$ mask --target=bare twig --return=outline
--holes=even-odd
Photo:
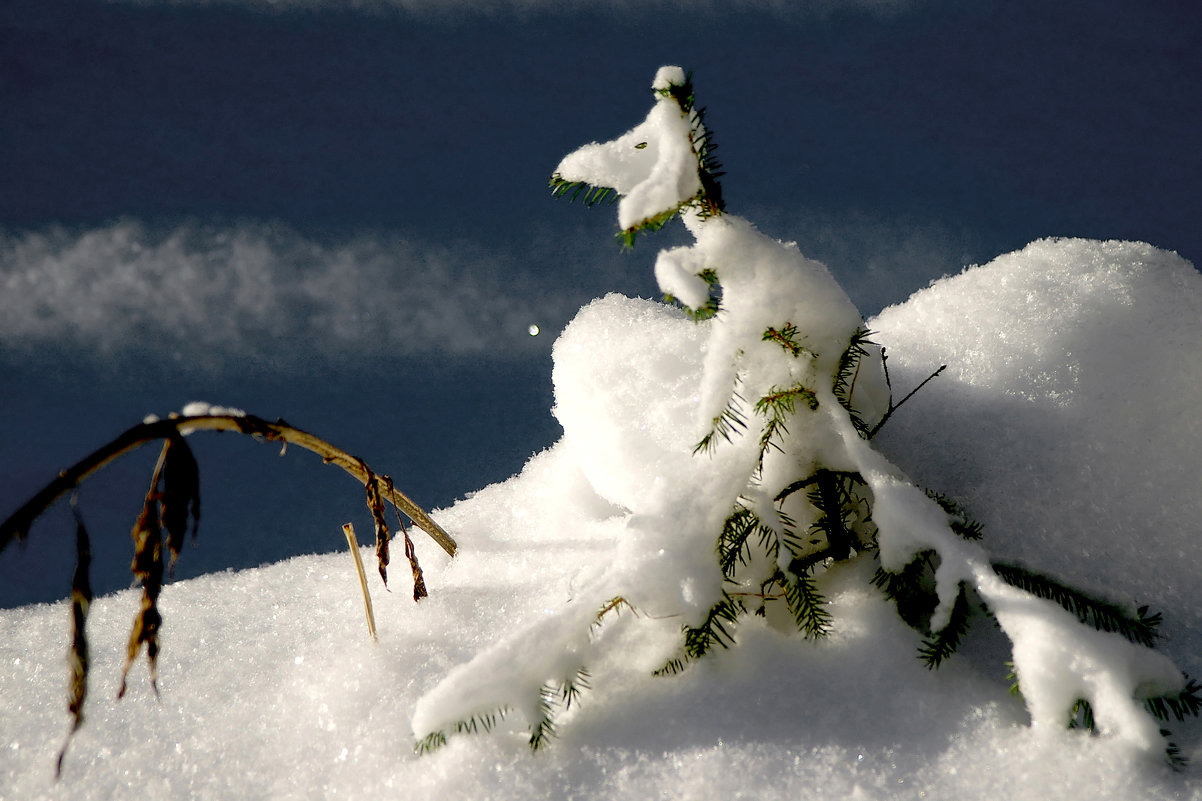
[[[25,539],[33,522],[63,495],[72,490],[90,475],[119,457],[149,442],[176,437],[194,430],[231,431],[266,441],[296,445],[319,455],[325,463],[337,465],[365,485],[375,474],[364,461],[309,433],[293,427],[281,420],[273,422],[251,415],[210,414],[193,416],[175,416],[134,426],[72,466],[60,472],[58,476],[0,525],[0,552],[14,539]],[[455,542],[422,508],[389,484],[381,488],[381,495],[431,537],[444,551],[453,556],[458,548]]]
[[[352,524],[348,522],[344,524],[342,528],[347,540],[357,571],[360,583],[368,629],[372,640],[377,642],[377,637],[372,604],[367,583],[365,571],[360,553],[358,541]]]
[[[868,434],[867,438],[870,439],[877,434],[894,413],[899,408],[920,390],[929,382],[938,376],[949,366],[945,364],[941,366],[925,379],[898,402],[894,404],[890,402],[889,408],[881,419],[876,425]]]

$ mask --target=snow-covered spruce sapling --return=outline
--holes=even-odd
[[[135,551],[131,569],[143,590],[140,608],[131,626],[119,697],[125,695],[127,674],[145,645],[151,684],[157,694],[157,660],[162,619],[158,605],[165,574],[173,569],[189,531],[196,536],[200,515],[200,484],[198,464],[185,438],[193,432],[204,430],[240,433],[264,442],[290,444],[319,455],[325,463],[340,467],[364,485],[367,505],[375,523],[377,564],[381,578],[387,585],[390,533],[385,517],[385,502],[393,505],[413,579],[414,601],[427,596],[423,573],[402,516],[402,512],[453,557],[457,543],[425,511],[394,486],[389,476],[377,474],[361,459],[312,434],[279,420],[271,422],[236,409],[192,402],[180,413],[161,419],[151,416],[63,471],[0,525],[0,552],[12,541],[25,541],[35,520],[61,497],[69,492],[76,525],[76,565],[71,586],[72,640],[68,660],[71,674],[68,707],[73,720],[67,742],[83,724],[90,662],[86,623],[92,596],[90,579],[91,541],[77,502],[77,489],[83,481],[119,457],[149,442],[163,442],[143,505],[131,532]],[[371,635],[375,639],[371,605],[351,525],[343,526],[355,559]],[[60,773],[67,746],[63,746],[57,765]],[[165,565],[164,545],[171,559]]]
[[[822,595],[826,568],[853,559],[877,562],[873,583],[895,602],[900,617],[923,634],[919,655],[932,668],[953,654],[974,617],[991,616],[1012,642],[1013,669],[1035,729],[1062,729],[1072,719],[1150,752],[1165,749],[1160,722],[1199,712],[1199,688],[1154,649],[1158,616],[1099,600],[1020,566],[994,563],[979,543],[982,531],[954,501],[916,487],[869,442],[905,399],[894,404],[883,349],[872,341],[859,313],[825,267],[725,211],[713,141],[687,75],[677,67],[664,67],[654,77],[654,105],[644,122],[611,142],[589,144],[562,159],[551,180],[553,193],[594,203],[615,200],[624,244],[679,217],[696,242],[659,252],[654,274],[671,307],[607,298],[606,312],[633,308],[622,336],[665,336],[654,357],[662,361],[687,351],[697,356],[662,372],[673,380],[693,381],[691,420],[634,443],[639,458],[664,467],[634,487],[620,476],[631,460],[605,473],[616,437],[599,428],[596,401],[587,391],[572,392],[572,374],[591,370],[589,343],[572,332],[591,312],[587,306],[556,344],[556,414],[565,427],[564,441],[598,494],[623,509],[626,531],[610,564],[596,570],[564,607],[505,637],[451,673],[419,701],[413,722],[419,750],[435,749],[455,733],[522,727],[536,749],[555,731],[555,713],[574,704],[615,634],[633,621],[676,620],[681,633],[674,651],[664,652],[657,674],[675,674],[716,647],[731,647],[745,614],[762,615],[775,625],[818,639],[837,626]]]

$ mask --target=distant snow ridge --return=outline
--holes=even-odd
[[[257,356],[284,367],[304,359],[335,359],[347,354],[448,355],[529,351],[528,321],[567,316],[574,304],[547,289],[531,286],[510,259],[473,247],[426,246],[390,235],[363,236],[333,244],[318,243],[289,230],[250,224],[217,228],[187,225],[158,233],[133,220],[77,233],[63,229],[0,235],[0,340],[9,354],[49,343],[106,357],[150,348],[167,349],[179,360],[215,364],[225,357]]]

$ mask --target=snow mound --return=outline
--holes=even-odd
[[[122,797],[134,786],[162,798],[371,796],[399,792],[447,797],[704,798],[739,795],[767,799],[1202,798],[1198,767],[1179,775],[1107,738],[1028,728],[1024,703],[1006,693],[1005,644],[996,633],[980,631],[939,671],[927,671],[915,657],[915,636],[870,586],[862,563],[832,570],[827,588],[838,626],[830,639],[814,645],[750,620],[739,631],[739,648],[714,654],[677,678],[653,679],[646,670],[679,623],[643,620],[618,630],[623,656],[593,666],[597,689],[569,712],[555,748],[532,756],[522,736],[459,738],[427,758],[410,753],[410,717],[420,697],[458,666],[509,631],[554,617],[611,558],[649,477],[597,481],[566,440],[531,460],[521,474],[435,515],[462,545],[454,561],[419,542],[432,597],[415,606],[402,591],[375,593],[379,645],[367,638],[350,556],[307,557],[244,573],[214,575],[165,587],[159,704],[139,669],[125,700],[114,701],[125,634],[138,599],[128,591],[96,600],[89,629],[95,663],[87,723],[72,743],[61,782],[53,782],[54,756],[67,729],[64,656],[69,628],[65,603],[0,611],[0,789],[4,798],[79,799]],[[1175,255],[1134,243],[1044,241],[936,284],[868,322],[887,349],[895,387],[911,386],[945,361],[949,369],[897,412],[875,444],[919,481],[962,498],[985,524],[988,549],[1075,581],[1156,604],[1166,614],[1166,655],[1196,675],[1202,646],[1197,480],[1202,442],[1190,394],[1202,381],[1202,277]],[[597,371],[556,375],[562,391],[599,396],[595,409],[632,448],[653,448],[665,428],[694,425],[674,391],[672,362],[701,359],[684,334],[667,350],[649,342],[641,355],[588,342]],[[633,314],[671,331],[684,324],[675,312],[611,296],[584,309],[581,320],[619,332]],[[1202,756],[1196,723],[1173,726],[1185,756]],[[660,399],[641,411],[630,405],[636,395]],[[557,347],[573,348],[571,328]]]
[[[1202,500],[1196,479],[1202,430],[1195,393],[1202,384],[1202,274],[1178,255],[1140,243],[1050,238],[938,282],[868,322],[888,351],[894,386],[905,392],[944,362],[949,367],[898,412],[874,442],[917,481],[962,499],[985,526],[988,546],[997,557],[1036,566],[1086,589],[1150,604],[1165,611],[1165,635],[1171,641],[1202,631],[1202,610],[1196,601],[1196,565],[1202,562],[1202,539],[1197,536]],[[1190,675],[1202,674],[1202,659],[1187,648],[1172,648],[1177,663]]]

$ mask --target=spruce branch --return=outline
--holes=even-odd
[[[943,364],[895,403],[886,353],[851,307],[804,330],[789,317],[811,326],[810,315],[787,312],[769,319],[785,323],[764,327],[763,310],[776,307],[775,287],[752,286],[764,273],[747,269],[736,283],[733,248],[713,249],[698,227],[724,210],[714,143],[694,94],[691,74],[667,66],[656,75],[657,113],[672,123],[579,151],[561,161],[562,171],[579,177],[621,175],[635,187],[656,189],[655,197],[623,208],[620,238],[629,248],[639,232],[655,230],[683,212],[697,243],[685,259],[674,253],[656,268],[662,286],[687,286],[691,299],[701,301],[700,284],[685,272],[711,263],[731,272],[725,289],[716,268],[696,273],[710,290],[701,308],[685,310],[697,320],[720,314],[700,371],[706,391],[724,370],[736,369],[732,393],[693,452],[710,451],[720,438],[730,441],[747,434],[749,421],[739,389],[754,385],[758,457],[731,487],[735,500],[717,537],[714,555],[723,577],[721,595],[697,626],[683,626],[683,646],[654,675],[674,675],[715,648],[733,646],[745,599],[759,599],[755,614],[765,616],[768,603],[783,600],[799,631],[811,639],[827,634],[834,622],[819,588],[818,570],[862,552],[878,550],[878,535],[924,544],[897,572],[878,567],[871,581],[896,605],[898,616],[923,635],[917,654],[930,669],[939,666],[958,649],[978,613],[988,614],[998,583],[981,576],[979,550],[956,540],[981,540],[984,530],[959,503],[935,492],[927,495],[945,514],[930,516],[921,499],[912,505],[912,484],[902,493],[891,492],[896,477],[866,457],[867,444],[848,442],[842,435],[848,421],[862,439],[872,439],[904,404],[948,367]],[[1041,599],[1050,599],[1098,630],[1119,632],[1138,645],[1152,645],[1160,617],[1142,608],[1133,612],[1017,566],[994,564],[999,579]],[[554,712],[573,703],[576,692],[568,682],[547,681],[538,692],[529,736],[532,749],[543,746],[555,733]],[[829,386],[841,410],[822,409],[840,419],[828,420],[842,451],[821,437],[806,443],[789,428],[803,409],[818,410],[818,392]],[[1182,691],[1144,699],[1138,686],[1131,690],[1157,719],[1181,718],[1202,712],[1202,688],[1190,680]],[[888,399],[887,409],[871,427],[856,407],[868,373],[861,373],[867,355],[876,381],[875,354],[879,352]],[[567,180],[558,174],[551,177],[552,193],[593,204],[618,197],[615,190]],[[807,337],[836,330],[847,343],[834,364],[821,361],[805,344]],[[661,133],[677,137],[668,158],[651,165],[637,154],[641,138]],[[941,598],[936,573],[942,567],[956,576],[970,576]],[[1074,705],[1072,720],[1093,726],[1093,710],[1086,698]],[[630,605],[619,595],[603,605],[592,625]],[[809,309],[796,293],[811,288],[800,284],[779,291],[797,309]],[[682,139],[686,130],[700,185],[695,184]],[[791,477],[777,469],[794,469],[802,475],[781,488]],[[876,503],[888,530],[872,520]],[[771,455],[771,489],[767,488],[765,461]],[[776,510],[761,505],[775,491]],[[1168,744],[1170,760],[1180,759],[1175,745]],[[791,515],[809,524],[801,534]],[[768,526],[753,510],[772,516]],[[676,120],[672,102],[685,117]],[[813,364],[793,361],[808,356]],[[1045,604],[1041,611],[1059,615]]]
[[[971,623],[971,608],[968,598],[968,587],[961,581],[947,624],[925,640],[919,649],[919,656],[929,669],[936,669],[957,650]]]
[[[702,658],[715,644],[725,649],[734,644],[734,638],[727,626],[736,624],[739,613],[746,611],[739,601],[724,590],[722,599],[711,608],[702,624],[697,627],[684,627],[684,654],[690,659]]]
[[[617,238],[625,251],[633,248],[638,233],[656,233],[674,219],[684,209],[698,201],[701,193],[671,209],[659,213],[643,220],[637,224],[621,231],[617,234]]]
[[[679,675],[686,669],[690,658],[686,655],[682,655],[670,659],[661,667],[652,672],[652,676],[657,677],[663,677]]]
[[[696,323],[711,319],[719,313],[721,305],[722,288],[716,271],[709,267],[696,274],[708,285],[709,292],[706,302],[700,306],[695,308],[687,306],[669,293],[664,296],[664,303],[675,304]]]
[[[478,714],[452,724],[449,731],[443,730],[432,732],[416,742],[413,749],[419,756],[431,753],[446,745],[450,734],[474,734],[491,732],[502,721],[506,718],[510,711],[508,707],[499,707],[493,711]]]
[[[839,561],[849,558],[856,540],[850,529],[850,522],[849,496],[839,473],[824,468],[815,473],[814,489],[809,495],[810,501],[821,513],[820,518],[812,525],[812,530],[824,534],[827,540],[829,558]]]
[[[616,202],[619,196],[614,188],[593,185],[583,181],[568,181],[556,172],[549,180],[549,186],[554,197],[567,197],[570,202],[575,202],[578,198],[588,207],[604,202],[612,203]]]
[[[1190,679],[1185,689],[1178,693],[1145,700],[1145,709],[1159,721],[1167,721],[1171,714],[1177,721],[1183,721],[1186,715],[1195,716],[1199,714],[1199,705],[1202,701],[1198,697],[1197,693],[1200,688]],[[1080,729],[1093,733],[1097,731],[1093,708],[1087,699],[1077,699],[1070,711],[1067,725],[1068,729]],[[1164,758],[1171,768],[1178,771],[1188,767],[1189,759],[1182,754],[1179,746],[1171,739],[1172,733],[1168,729],[1160,728],[1159,733],[1165,740]],[[1189,695],[1190,701],[1182,703],[1180,698],[1184,695]],[[1169,708],[1174,704],[1181,704],[1175,708]]]
[[[1164,729],[1160,729],[1160,735],[1166,739],[1165,754],[1166,761],[1173,770],[1179,772],[1185,769],[1189,764],[1189,759],[1181,753],[1180,747],[1176,743],[1170,739],[1172,735],[1171,731]]]
[[[761,528],[759,519],[752,511],[740,505],[726,520],[718,540],[718,560],[724,576],[728,581],[732,581],[739,566],[747,564],[751,554],[748,541],[752,533]]]
[[[1099,631],[1119,633],[1133,643],[1151,648],[1159,638],[1158,628],[1162,618],[1160,614],[1150,612],[1147,605],[1132,611],[1118,604],[1101,599],[1066,585],[1053,578],[1017,565],[994,561],[991,566],[994,572],[1004,581],[1037,597],[1053,601],[1078,617],[1079,621],[1091,625]]]
[[[804,353],[812,357],[816,355],[797,341],[799,332],[797,326],[790,322],[787,323],[779,329],[769,326],[762,335],[761,341],[775,342],[794,357],[799,357]]]
[[[694,208],[703,219],[723,214],[725,208],[721,185],[718,179],[724,174],[715,154],[717,146],[705,123],[706,109],[696,106],[691,72],[686,74],[683,84],[672,83],[651,91],[660,97],[672,99],[689,122],[689,144],[696,159],[697,175],[701,188],[695,195],[680,202],[672,208],[663,210],[619,232],[618,239],[626,249],[632,248],[638,233],[658,231],[686,208]],[[572,181],[555,172],[548,183],[555,197],[567,196],[571,200],[582,199],[586,205],[591,206],[601,202],[618,200],[619,194],[615,188],[594,185],[584,181]]]
[[[929,621],[938,603],[934,582],[935,550],[924,550],[899,571],[893,572],[878,566],[871,583],[880,589],[886,597],[894,602],[899,615],[906,624],[920,632],[929,633]]]
[[[712,429],[693,447],[693,453],[708,452],[717,445],[717,438],[730,442],[732,438],[746,428],[746,421],[740,409],[742,398],[736,390],[725,407],[719,415],[713,419]]]
[[[697,107],[691,71],[687,71],[684,84],[669,84],[665,89],[652,90],[661,96],[674,98],[681,111],[690,121],[690,141],[698,162],[698,176],[702,185],[702,191],[696,199],[696,204],[703,217],[720,215],[725,209],[721,186],[718,180],[724,173],[714,151],[718,148],[705,121],[707,108]]]
[[[937,503],[948,516],[951,529],[958,535],[966,540],[977,541],[984,537],[983,525],[970,517],[965,507],[959,502],[941,493],[928,489],[924,491],[926,495]]]
[[[565,710],[570,709],[573,703],[577,703],[582,691],[590,688],[588,671],[581,667],[568,677],[560,681],[548,681],[540,687],[537,705],[538,717],[531,725],[528,743],[531,749],[536,751],[546,745],[557,733],[555,717],[560,709]]]
[[[867,347],[878,344],[869,338],[874,334],[866,328],[862,327],[854,332],[847,347],[840,356],[832,389],[835,397],[848,414],[854,428],[865,439],[870,438],[872,432],[853,405],[852,398],[862,359],[868,355]]]
[[[784,597],[789,610],[798,628],[807,639],[817,639],[827,636],[831,631],[833,619],[826,605],[826,600],[817,589],[812,577],[804,573],[788,575],[780,574],[777,579],[784,592]]]
[[[788,419],[795,415],[798,402],[803,402],[811,411],[819,408],[816,393],[799,384],[789,388],[772,387],[768,394],[758,400],[753,407],[755,412],[766,419],[760,435],[757,471],[762,470],[763,462],[771,448],[783,453],[783,437],[788,434]]]
[[[1185,687],[1179,691],[1147,698],[1144,702],[1145,708],[1159,721],[1166,722],[1170,720],[1183,721],[1188,717],[1195,717],[1202,713],[1202,687],[1194,679],[1187,677]]]

